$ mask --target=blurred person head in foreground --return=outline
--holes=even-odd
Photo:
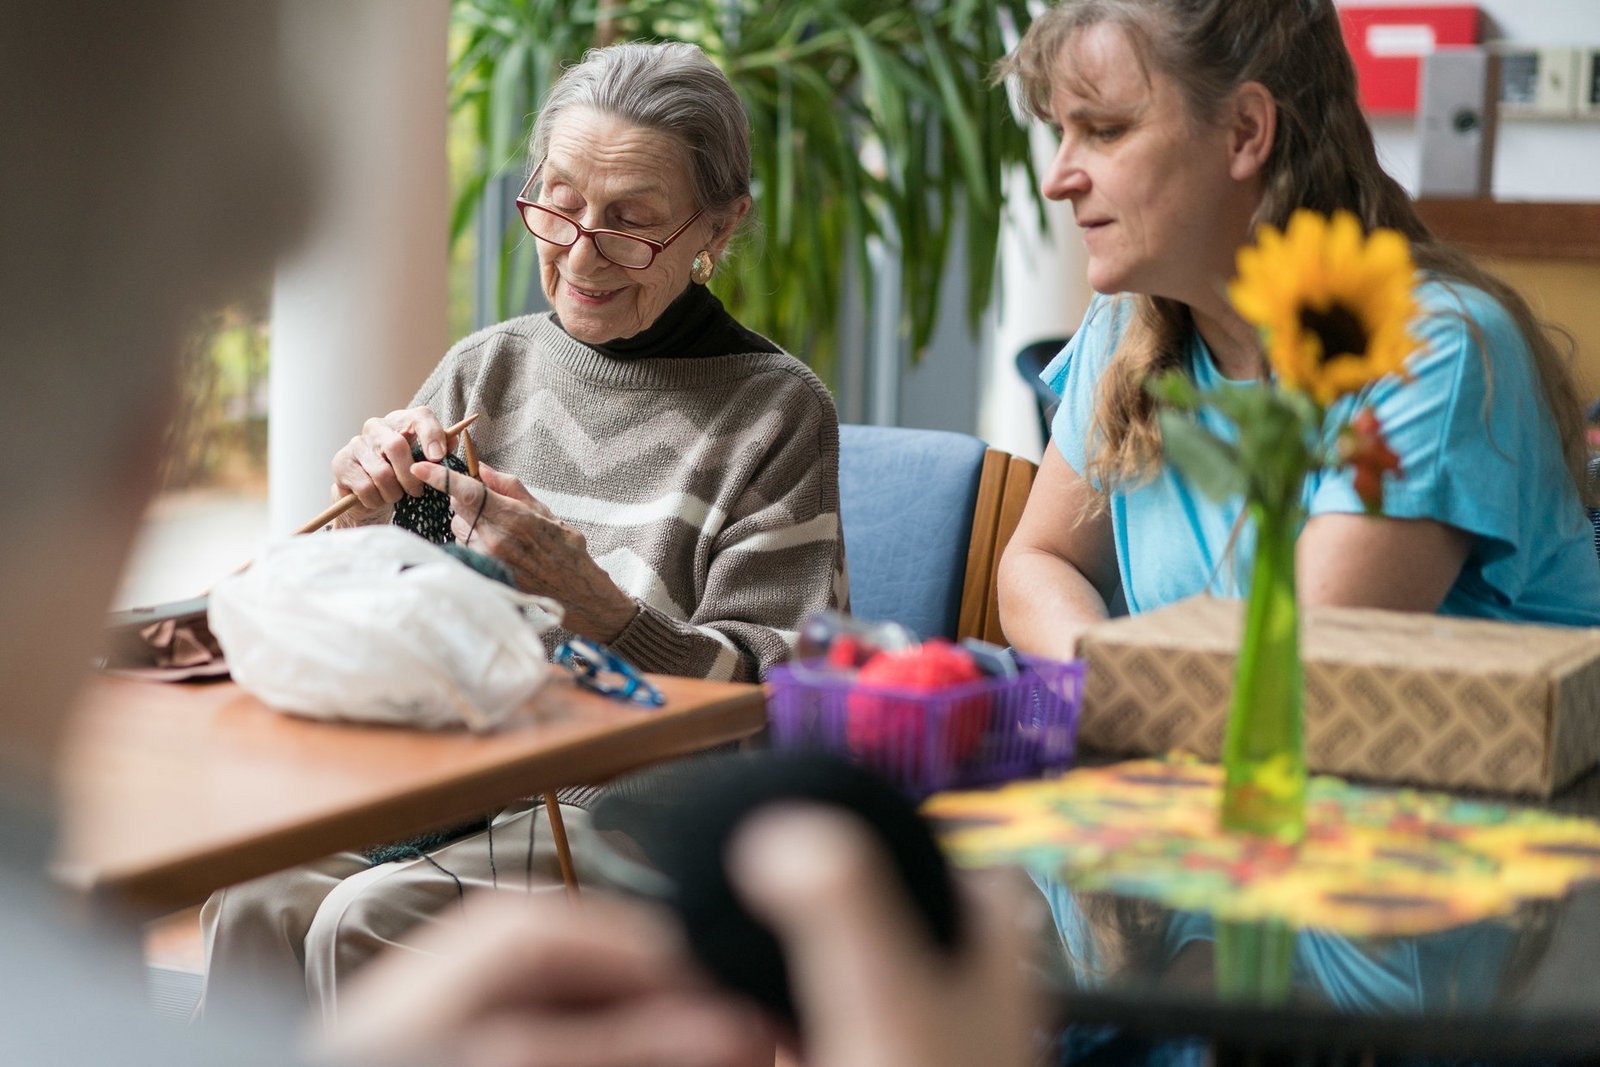
[[[159,451],[176,390],[177,355],[193,317],[271,269],[274,251],[291,237],[303,208],[301,174],[279,92],[276,4],[162,0],[122,6],[55,0],[0,6],[0,96],[8,158],[0,176],[0,376],[7,401],[7,430],[19,461],[16,484],[7,494],[8,549],[0,558],[0,731],[0,787],[9,803],[36,804],[42,797],[64,709],[81,681],[134,531],[155,485]]]
[[[141,0],[136,4],[8,1],[0,6],[0,142],[8,147],[0,182],[0,377],[17,471],[4,511],[9,542],[0,562],[0,946],[0,1022],[8,1062],[218,1063],[217,1052],[181,1047],[149,1017],[132,938],[115,939],[65,921],[60,892],[46,880],[52,826],[50,776],[75,691],[82,684],[127,550],[152,492],[184,334],[195,314],[271,268],[273,252],[294,233],[303,204],[297,154],[280,104],[276,4],[222,0]],[[226,1060],[282,1062],[281,1042],[231,1046]]]

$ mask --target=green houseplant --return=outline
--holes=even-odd
[[[870,241],[880,239],[901,264],[899,320],[915,354],[928,343],[939,308],[939,281],[953,256],[953,220],[963,219],[968,306],[974,323],[990,300],[998,235],[1002,173],[1018,164],[1029,167],[1027,138],[1003,94],[988,87],[989,70],[1029,22],[1026,0],[884,3],[880,0],[795,0],[785,5],[729,0],[455,0],[451,69],[451,109],[469,115],[483,149],[453,208],[452,241],[466,232],[497,175],[520,166],[531,116],[554,78],[589,47],[621,40],[680,40],[698,44],[725,70],[751,116],[758,235],[714,285],[737,317],[827,372],[834,360],[835,326],[852,262],[869,301],[876,296],[866,254]],[[501,241],[497,315],[514,314],[532,276],[535,253],[512,215]]]

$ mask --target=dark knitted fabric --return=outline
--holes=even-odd
[[[406,841],[373,846],[361,851],[372,865],[398,860],[418,858],[465,836],[483,831],[489,824],[489,816],[484,816],[454,827],[424,834]]]
[[[456,539],[451,527],[453,512],[450,497],[443,492],[430,486],[425,486],[420,497],[404,496],[394,505],[392,523],[438,545],[454,543]],[[465,462],[453,454],[447,454],[442,462],[448,470],[465,475],[467,468]],[[414,462],[423,462],[426,457],[420,447],[413,447],[412,454]]]
[[[420,498],[407,496],[395,504],[391,523],[444,548],[449,555],[487,577],[514,588],[515,584],[507,568],[499,561],[456,543],[452,527],[453,511],[450,496],[428,485]],[[467,468],[464,462],[453,454],[446,454],[443,463],[450,471],[465,475]],[[425,458],[420,447],[413,447],[413,459],[419,462]]]

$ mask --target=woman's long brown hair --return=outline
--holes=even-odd
[[[1569,368],[1571,343],[1562,330],[1541,324],[1514,289],[1429,232],[1408,194],[1380,167],[1371,131],[1358,104],[1355,73],[1332,0],[1065,0],[1033,22],[1017,49],[1001,63],[997,76],[1018,75],[1026,108],[1036,117],[1049,119],[1053,80],[1063,75],[1060,54],[1086,28],[1107,22],[1124,29],[1146,68],[1171,77],[1184,95],[1192,122],[1213,122],[1232,92],[1246,82],[1259,82],[1273,95],[1277,110],[1276,138],[1264,169],[1264,192],[1252,223],[1285,227],[1294,209],[1354,212],[1367,231],[1386,226],[1409,239],[1420,272],[1478,288],[1496,300],[1512,318],[1531,352],[1571,476],[1585,499],[1587,452],[1582,408]],[[1193,326],[1187,305],[1170,299],[1137,295],[1133,312],[1097,394],[1094,424],[1086,429],[1089,479],[1103,490],[1144,480],[1160,466],[1161,446],[1153,402],[1143,387],[1152,374],[1181,367]],[[1494,353],[1485,350],[1486,371],[1492,375]],[[1073,89],[1093,93],[1086,83]]]

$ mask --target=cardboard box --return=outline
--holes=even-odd
[[[1546,797],[1600,760],[1600,630],[1548,627],[1349,608],[1303,608],[1301,615],[1308,761],[1312,771],[1385,781]],[[1242,601],[1196,597],[1159,610],[1098,625],[1083,635],[1078,652],[1090,662],[1079,729],[1081,746],[1113,753],[1155,754],[1184,749],[1209,760],[1219,759],[1243,614]]]

